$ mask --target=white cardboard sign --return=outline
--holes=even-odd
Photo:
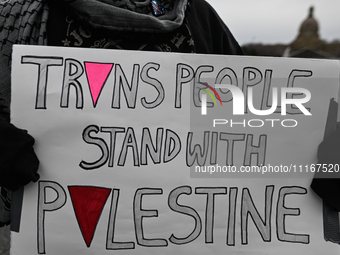
[[[226,254],[339,254],[339,245],[324,240],[322,203],[309,186],[317,167],[316,150],[324,135],[331,100],[337,97],[339,84],[339,65],[337,61],[162,53],[30,46],[14,46],[12,70],[12,123],[26,130],[36,139],[35,149],[40,160],[40,180],[25,187],[19,232],[12,232],[12,254],[116,254]],[[235,92],[215,85],[235,85]]]

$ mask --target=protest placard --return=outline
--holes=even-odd
[[[330,126],[329,108],[337,99],[339,84],[339,65],[338,61],[185,54],[28,46],[13,46],[11,122],[26,130],[36,139],[35,149],[40,160],[40,180],[25,187],[22,200],[20,223],[17,230],[12,232],[12,254],[113,254],[117,252],[124,254],[322,254],[338,254],[339,245],[324,240],[322,202],[309,186],[315,172],[320,170],[316,156],[317,147],[324,137],[325,129]],[[332,172],[339,172],[339,166],[333,165]]]

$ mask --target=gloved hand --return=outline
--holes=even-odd
[[[317,157],[318,155],[318,160],[320,163],[335,164],[340,164],[340,128],[338,129],[337,129],[324,139],[320,144],[318,148],[318,152]]]
[[[28,134],[26,130],[18,129],[13,125],[5,121],[0,121],[0,186],[7,188],[13,191],[18,189],[19,187],[27,184],[32,181],[36,183],[40,177],[37,172],[39,165],[39,161],[33,149],[33,146],[35,141],[33,137]]]
[[[325,170],[324,173],[320,168],[320,172],[316,173],[312,182],[311,187],[323,200],[327,204],[337,211],[340,211],[340,171],[337,172],[335,167],[340,167],[340,129],[338,129],[332,133],[319,145],[318,150],[318,164],[325,164],[327,168],[325,169],[329,169],[333,167],[333,172],[329,172]]]

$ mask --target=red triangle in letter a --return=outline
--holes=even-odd
[[[68,187],[73,205],[77,220],[82,234],[86,243],[87,247],[89,247],[92,241],[97,224],[104,206],[109,195],[112,189],[105,188],[85,186],[70,186]]]
[[[98,98],[106,81],[109,74],[114,64],[85,62],[85,67],[89,86],[93,102],[94,107],[96,106]]]

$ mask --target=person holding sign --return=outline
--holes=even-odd
[[[33,150],[34,140],[25,130],[18,129],[10,123],[10,75],[12,44],[23,44],[59,46],[156,51],[190,53],[243,55],[241,48],[227,27],[212,7],[203,0],[182,1],[174,0],[116,0],[112,1],[104,0],[72,0],[50,0],[46,1],[40,0],[31,1],[17,0],[0,1],[0,81],[1,106],[0,139],[2,144],[0,158],[1,167],[0,176],[1,195],[0,206],[0,226],[10,223],[10,200],[11,192],[28,183],[39,179],[38,169],[39,161]]]

